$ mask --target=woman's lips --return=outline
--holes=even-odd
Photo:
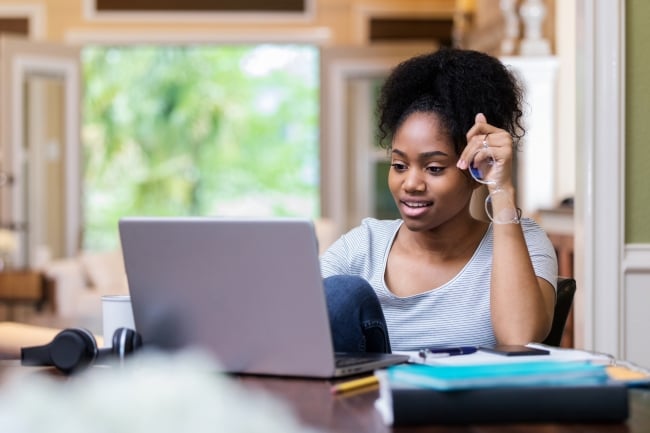
[[[402,215],[410,217],[416,217],[420,216],[428,211],[428,209],[432,206],[433,202],[429,201],[421,201],[404,200],[400,201]]]

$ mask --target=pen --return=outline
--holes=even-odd
[[[479,349],[475,346],[463,346],[459,347],[439,348],[433,348],[421,349],[419,352],[419,356],[424,359],[426,359],[429,357],[437,357],[454,356],[475,353]]]
[[[331,391],[333,394],[337,394],[355,390],[362,388],[373,386],[379,384],[378,378],[373,375],[366,377],[352,380],[338,384],[332,386]]]

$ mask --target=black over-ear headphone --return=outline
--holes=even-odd
[[[122,360],[127,356],[142,346],[142,340],[140,335],[132,329],[124,328],[117,328],[112,338],[112,347],[99,349],[93,335],[88,330],[81,328],[71,328],[60,331],[48,345],[21,348],[21,364],[25,366],[53,366],[65,374],[69,374],[84,368],[94,363],[98,363],[105,358]]]

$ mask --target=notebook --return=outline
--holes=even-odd
[[[236,219],[201,217],[128,217],[120,220],[119,229],[136,330],[142,335],[144,344],[169,349],[195,346],[210,351],[226,372],[287,376],[328,378],[356,374],[408,361],[408,355],[388,354],[346,354],[334,352],[318,256],[317,240],[312,222],[306,219]]]

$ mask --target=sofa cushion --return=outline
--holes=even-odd
[[[89,286],[96,290],[100,295],[107,294],[128,294],[128,286],[121,251],[96,252],[83,252],[80,256],[80,260],[83,266],[89,282]]]
[[[46,276],[55,282],[55,303],[54,307],[57,314],[66,317],[77,314],[77,302],[79,297],[82,292],[86,292],[87,280],[87,276],[79,260],[75,258],[66,258],[49,262],[44,268],[44,272]]]

